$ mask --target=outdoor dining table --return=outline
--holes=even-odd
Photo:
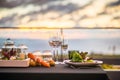
[[[0,70],[0,80],[109,80],[109,79],[106,73],[100,66],[85,68],[72,68],[65,64],[57,64],[53,67],[47,68],[39,66],[37,67],[21,67],[23,68],[19,67],[1,67]]]

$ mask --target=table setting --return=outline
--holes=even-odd
[[[25,51],[29,48],[24,44],[19,44],[18,48],[17,46],[16,46],[14,41],[11,39],[10,38],[6,39],[2,48],[2,51],[0,59],[0,67],[25,67],[38,66],[42,66],[47,67],[49,68],[52,64],[52,66],[58,64],[64,64],[68,66],[76,68],[79,67],[93,67],[101,65],[104,62],[102,61],[94,60],[88,56],[88,52],[79,51],[73,50],[68,50],[70,51],[67,50],[69,46],[68,43],[67,39],[65,39],[65,37],[63,33],[60,34],[59,32],[55,32],[51,34],[50,34],[48,42],[49,46],[53,49],[51,50],[45,50],[42,52],[38,51],[30,52]],[[61,52],[59,52],[59,49],[61,49]],[[59,54],[60,53],[62,54]]]
[[[58,55],[58,48],[60,48],[66,52],[67,49],[69,45],[67,44],[65,44],[65,39],[62,40],[58,37],[53,36],[49,41],[50,46],[52,46],[53,50],[46,50],[42,52],[38,51],[25,53],[27,52],[23,51],[27,49],[28,48],[24,45],[20,45],[19,49],[15,47],[14,49],[13,45],[14,46],[13,42],[8,39],[8,43],[7,44],[3,49],[2,56],[0,62],[0,79],[4,79],[11,80],[21,79],[25,80],[27,79],[31,80],[36,79],[48,79],[52,80],[54,79],[58,79],[58,78],[63,80],[66,79],[74,79],[93,80],[109,80],[106,73],[100,66],[103,62],[104,61],[94,60],[88,56],[88,52],[82,51],[82,52],[74,50],[69,51],[68,55],[67,53],[67,58],[63,58],[65,57],[65,54]],[[9,45],[9,49],[8,47]],[[24,56],[23,54],[24,52]],[[73,76],[75,77],[72,77]]]
[[[21,66],[8,66],[0,67],[0,79],[4,80],[8,79],[6,80],[15,80],[20,79],[25,80],[29,79],[30,80],[47,79],[52,80],[59,79],[66,80],[71,79],[71,80],[75,79],[82,80],[80,79],[85,80],[109,80],[109,78],[106,73],[100,66],[103,62],[101,61],[94,60],[90,59],[83,61],[85,60],[81,60],[83,59],[80,55],[80,53],[76,52],[77,51],[72,51],[72,54],[70,54],[69,59],[61,61],[59,61],[59,63],[50,58],[50,57],[46,59],[47,55],[45,58],[45,60],[41,57],[42,55],[40,56],[36,55],[33,53],[28,53],[27,56],[29,58],[26,58],[30,60],[29,61],[30,64],[32,60],[33,62],[37,64],[33,66],[33,64],[25,67]],[[78,53],[79,54],[79,58],[78,55]],[[84,54],[86,54],[85,52]],[[76,55],[77,53],[77,57]],[[22,59],[21,61],[23,61]],[[85,62],[86,61],[88,62]]]

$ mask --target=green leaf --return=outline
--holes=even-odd
[[[71,55],[73,63],[74,62],[82,62],[83,60],[81,56],[78,52],[74,51],[73,51]]]

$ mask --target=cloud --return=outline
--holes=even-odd
[[[120,5],[112,6],[107,6],[110,4],[117,2],[117,0],[65,0],[47,1],[42,4],[39,2],[37,5],[35,0],[35,3],[31,3],[31,0],[30,1],[30,5],[28,0],[25,5],[19,5],[15,7],[8,9],[10,8],[1,8],[0,13],[1,13],[0,18],[0,27],[37,27],[50,27],[48,28],[55,27],[60,27],[64,28],[73,27],[86,27],[90,28],[99,27],[103,28],[104,27],[116,27],[120,28],[120,22],[119,24],[120,19],[119,14],[120,16],[120,10],[119,12]],[[41,5],[38,5],[39,4]]]

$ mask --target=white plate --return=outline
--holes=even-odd
[[[102,69],[105,71],[120,71],[120,69]]]
[[[94,62],[71,62],[71,60],[65,60],[64,63],[72,66],[79,67],[88,67],[95,66],[99,65],[103,63],[103,61],[95,60],[92,61]]]
[[[28,67],[29,65],[29,59],[24,59],[26,60],[0,60],[0,67]]]

